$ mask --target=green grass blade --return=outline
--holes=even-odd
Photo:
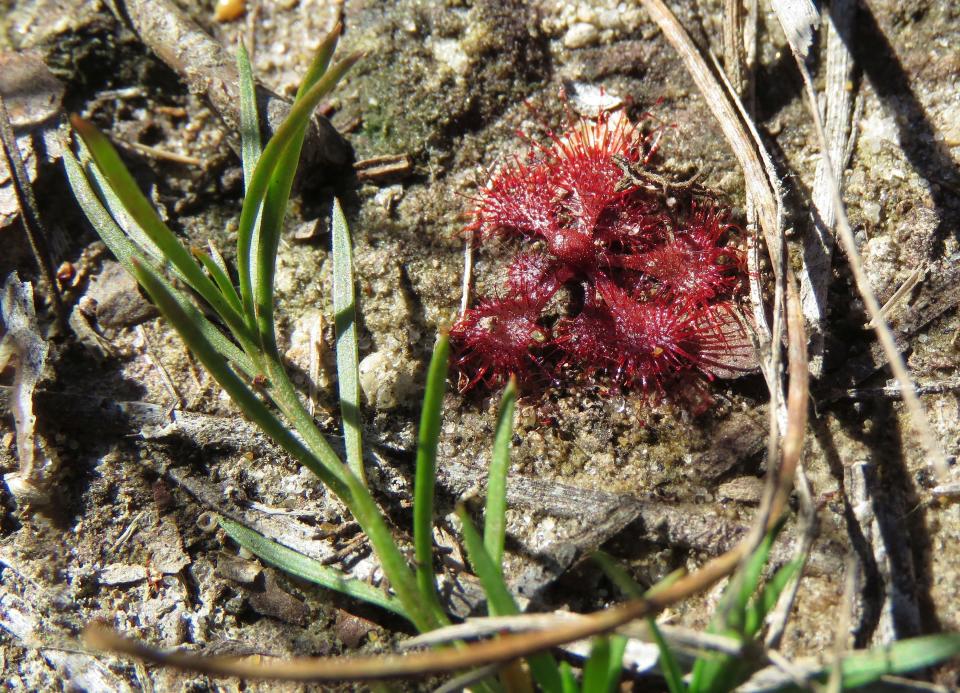
[[[334,198],[332,218],[333,304],[336,336],[336,357],[339,392],[347,463],[361,482],[366,483],[362,453],[358,344],[357,335],[353,266],[350,231],[338,200]]]
[[[418,434],[414,494],[414,540],[417,581],[424,599],[438,602],[433,565],[433,517],[436,474],[436,454],[442,420],[442,407],[446,384],[449,356],[449,337],[442,333],[437,340],[429,366]]]
[[[120,263],[131,275],[135,275],[133,260],[148,263],[144,251],[129,238],[116,222],[91,185],[81,164],[65,144],[62,149],[67,178],[74,195],[92,226]],[[174,299],[218,352],[252,378],[256,372],[250,358],[231,342],[180,292],[176,290],[164,279],[158,275],[166,290]]]
[[[410,569],[394,538],[392,531],[387,525],[383,515],[366,486],[347,470],[345,479],[351,493],[348,503],[351,512],[364,529],[390,583],[392,588],[400,600],[410,619],[421,633],[450,624],[437,599],[433,604],[422,597],[415,574]]]
[[[154,301],[158,308],[205,367],[228,394],[241,411],[287,452],[310,469],[339,496],[349,501],[351,497],[343,482],[320,463],[310,452],[270,411],[266,406],[236,374],[166,288],[160,276],[148,265],[133,259],[133,270],[137,279]]]
[[[254,228],[277,168],[287,147],[298,132],[302,131],[319,101],[327,95],[343,77],[349,69],[361,56],[354,54],[336,63],[295,103],[287,117],[278,128],[264,149],[252,175],[244,201],[238,229],[237,259],[242,301],[247,315],[254,315],[254,299],[251,274]],[[262,285],[261,291],[272,291],[272,286]],[[258,254],[266,252],[263,248],[258,248]]]
[[[495,566],[499,569],[502,563],[505,543],[506,483],[510,460],[510,448],[513,432],[513,423],[517,392],[516,378],[512,376],[502,395],[493,445],[492,460],[489,473],[484,523],[484,544]]]
[[[559,668],[561,679],[561,693],[579,693],[580,689],[574,674],[572,666],[568,662],[564,661],[560,663]]]
[[[759,631],[767,614],[776,604],[781,594],[791,580],[802,569],[804,562],[802,558],[798,558],[782,566],[764,586],[760,594],[755,597],[747,607],[744,628],[744,636],[749,639],[753,638]]]
[[[733,632],[742,635],[747,606],[757,590],[773,544],[785,523],[785,516],[766,534],[761,542],[733,576],[718,604],[715,614],[708,628],[709,632]]]
[[[256,92],[252,69],[246,47],[241,39],[237,48],[237,64],[239,77],[240,109],[241,158],[244,177],[245,191],[247,190],[255,167],[262,151],[259,118],[257,110]]]
[[[923,636],[895,642],[885,647],[862,652],[856,652],[845,655],[842,664],[842,683],[844,689],[867,685],[886,675],[903,674],[930,666],[960,655],[960,633],[944,633],[935,635]],[[824,671],[822,677],[825,681],[828,672]]]
[[[334,54],[342,31],[342,23],[338,22],[336,26],[325,36],[321,44],[315,52],[314,57],[299,86],[295,98],[295,102],[301,100],[314,85],[323,77],[327,70]]]
[[[592,560],[597,563],[610,580],[629,598],[634,599],[643,596],[645,591],[642,586],[638,584],[616,560],[604,551],[596,550],[592,556]]]
[[[683,680],[683,674],[678,662],[658,626],[654,618],[646,618],[653,641],[657,645],[660,656],[660,668],[668,687],[670,693],[687,693],[687,687]]]
[[[150,203],[141,191],[106,136],[91,124],[76,116],[71,116],[71,123],[74,129],[83,140],[96,165],[129,214],[157,246],[164,257],[174,265],[188,283],[217,313],[235,333],[245,334],[243,319],[230,305],[214,284],[202,271],[189,252],[160,218]]]
[[[707,632],[725,634],[745,640],[745,629],[748,618],[748,606],[758,588],[772,545],[785,523],[785,516],[766,534],[761,542],[733,576],[719,602]],[[690,691],[728,690],[741,676],[743,671],[742,662],[727,655],[708,653],[697,658],[692,669]]]
[[[455,511],[463,526],[464,543],[470,563],[481,583],[488,602],[488,609],[491,616],[498,616],[515,615],[520,613],[516,604],[505,583],[499,566],[495,564],[484,546],[483,540],[464,506],[460,504]]]
[[[340,571],[269,539],[255,531],[235,521],[219,516],[218,523],[235,542],[268,563],[288,573],[357,599],[380,607],[406,618],[408,617],[399,600],[364,582],[350,577]]]
[[[590,654],[584,667],[583,684],[582,688],[585,693],[608,693],[614,689],[622,676],[622,661],[627,642],[627,638],[620,636],[599,636],[594,639]]]
[[[505,583],[499,566],[495,564],[485,548],[483,539],[473,523],[465,507],[461,504],[456,511],[463,528],[464,543],[469,560],[481,583],[488,602],[488,609],[491,615],[516,615],[520,612]],[[562,690],[563,686],[560,670],[553,656],[546,652],[528,657],[530,668],[537,682],[545,691],[558,692]]]
[[[119,198],[112,189],[104,175],[93,162],[93,157],[80,137],[75,139],[78,149],[78,158],[88,185],[93,190],[99,201],[130,241],[146,256],[153,260],[186,284],[186,280],[168,261],[146,233],[127,212]]]
[[[647,623],[654,641],[658,648],[660,655],[661,670],[668,685],[670,693],[685,693],[687,689],[683,679],[682,672],[677,661],[658,627],[654,618],[647,618]],[[637,583],[618,562],[608,554],[602,551],[596,551],[592,557],[614,584],[628,597],[633,599],[645,596],[643,587]],[[647,591],[646,597],[671,583],[676,577],[669,576]]]
[[[254,254],[252,287],[258,332],[263,346],[269,353],[275,351],[275,325],[273,311],[274,280],[277,254],[286,210],[299,162],[306,131],[310,121],[306,119],[293,130],[272,173],[261,210],[261,219],[254,237]],[[326,37],[317,51],[297,91],[294,106],[306,99],[311,90],[323,77],[326,73],[338,42],[342,25],[338,24]]]
[[[192,247],[191,252],[202,264],[214,281],[224,297],[235,311],[239,314],[242,309],[239,298],[228,275],[220,265],[202,249]]]

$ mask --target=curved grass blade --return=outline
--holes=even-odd
[[[417,582],[423,598],[439,605],[433,568],[433,517],[436,474],[436,455],[442,419],[442,406],[446,385],[449,357],[449,337],[442,332],[436,342],[429,367],[419,426],[414,489],[414,542]]]
[[[339,202],[335,197],[333,205],[332,220],[333,303],[336,337],[336,351],[337,371],[346,456],[348,465],[362,482],[366,484],[362,453],[360,405],[359,362],[357,336],[353,265],[350,232]]]
[[[82,166],[65,143],[62,148],[64,164],[68,180],[74,195],[92,226],[117,259],[131,275],[135,275],[133,263],[134,258],[145,264],[149,262],[143,250],[126,235],[105,207],[91,185]],[[253,377],[256,371],[250,358],[231,342],[180,292],[175,289],[158,273],[158,280],[162,282],[166,290],[176,301],[218,353],[233,363],[249,377]]]
[[[208,273],[213,279],[222,294],[234,310],[239,313],[242,309],[239,298],[226,271],[209,255],[201,249],[197,248],[191,248],[191,252],[201,263]]]
[[[245,334],[244,320],[230,305],[211,280],[205,275],[186,249],[161,219],[139,188],[106,136],[90,123],[75,115],[71,115],[71,124],[86,145],[96,166],[104,176],[108,185],[117,196],[129,214],[157,246],[164,257],[170,261],[183,276],[186,282],[208,303],[236,334]]]
[[[306,130],[309,124],[309,117],[292,131],[284,144],[281,156],[271,174],[261,211],[261,220],[254,237],[252,287],[257,327],[263,347],[269,352],[276,352],[273,307],[274,279],[277,253],[286,210],[299,161]],[[342,26],[339,22],[326,37],[319,48],[298,89],[294,105],[302,101],[310,90],[325,75],[337,45]],[[281,136],[279,130],[274,139]]]
[[[259,120],[257,108],[255,84],[248,53],[242,40],[238,40],[237,49],[237,64],[239,79],[240,111],[241,157],[244,177],[245,191],[249,188],[249,183],[262,150]]]
[[[516,378],[512,375],[502,395],[493,445],[492,459],[489,472],[484,522],[484,544],[495,566],[500,569],[503,559],[505,536],[506,482],[510,460],[510,448],[513,432],[513,422],[516,402],[517,388]]]
[[[339,496],[348,501],[351,497],[343,481],[319,462],[310,452],[274,415],[243,381],[239,378],[166,288],[160,276],[148,265],[133,258],[133,272],[137,279],[144,287],[162,313],[201,362],[244,414],[286,451],[312,471]]]
[[[659,650],[660,658],[660,668],[668,687],[669,693],[687,693],[688,690],[683,680],[682,671],[677,660],[657,624],[655,619],[648,617],[647,622],[653,640]]]
[[[342,572],[274,541],[235,521],[218,515],[218,523],[235,542],[253,553],[264,561],[288,573],[359,600],[381,607],[405,618],[409,618],[398,600],[379,589],[360,580],[349,577]]]
[[[347,470],[344,479],[351,493],[348,503],[349,509],[366,533],[394,591],[406,610],[409,618],[421,633],[450,624],[437,599],[432,603],[424,598],[420,592],[415,575],[411,570],[394,537],[383,515],[369,491],[354,474]]]
[[[746,641],[745,627],[747,623],[750,600],[756,592],[773,543],[785,523],[786,515],[764,536],[761,542],[732,577],[718,604],[715,614],[706,632],[726,634]],[[725,690],[733,687],[743,674],[742,661],[726,655],[722,656],[712,654],[699,657],[695,662],[691,673],[690,690]]]
[[[491,615],[515,615],[520,613],[518,608],[504,581],[499,566],[494,564],[484,545],[483,540],[463,505],[459,505],[456,510],[457,516],[461,521],[464,538],[464,543],[470,562],[480,581],[488,601],[488,609]],[[554,657],[546,652],[528,657],[530,667],[538,684],[546,691],[559,693],[563,688],[562,676]]]
[[[276,169],[288,145],[299,130],[304,128],[318,102],[331,91],[361,55],[353,54],[335,64],[294,104],[288,116],[276,131],[263,150],[251,178],[244,201],[238,229],[237,258],[242,300],[247,315],[254,315],[254,299],[251,280],[251,255],[254,227]]]

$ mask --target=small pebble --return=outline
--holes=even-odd
[[[563,42],[566,47],[574,49],[584,47],[592,44],[596,42],[599,36],[599,31],[594,25],[582,22],[578,22],[570,26],[563,38]]]
[[[215,7],[214,18],[220,22],[228,22],[237,19],[245,13],[246,7],[245,0],[218,0]]]

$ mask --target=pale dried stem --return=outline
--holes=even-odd
[[[812,200],[816,212],[812,225],[804,237],[804,261],[800,273],[801,298],[804,314],[811,331],[811,365],[815,377],[822,373],[824,337],[828,292],[834,243],[832,234],[837,216],[825,160],[821,159],[818,164],[813,185]],[[851,33],[856,4],[853,0],[836,0],[831,3],[824,22],[825,40],[827,49],[825,101],[826,122],[825,127],[833,165],[831,172],[834,179],[839,181],[847,160],[844,156],[851,131],[853,95],[851,84],[854,61],[847,45]]]
[[[927,418],[893,334],[886,320],[863,267],[834,172],[829,145],[817,103],[816,93],[811,77],[801,56],[795,53],[796,62],[802,77],[808,102],[808,109],[812,116],[824,163],[825,174],[829,179],[833,205],[836,212],[838,233],[858,289],[892,372],[899,384],[913,427],[930,463],[942,481],[949,480],[949,471],[945,455]]]

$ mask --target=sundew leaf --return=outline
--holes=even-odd
[[[332,215],[333,302],[336,337],[336,357],[338,382],[347,464],[362,482],[366,484],[362,453],[360,402],[359,368],[353,264],[350,231],[339,202],[335,197]]]
[[[276,542],[237,522],[219,515],[217,522],[233,540],[266,562],[288,573],[359,600],[381,607],[405,618],[409,618],[400,601],[377,588],[362,581],[351,577],[340,571]]]

